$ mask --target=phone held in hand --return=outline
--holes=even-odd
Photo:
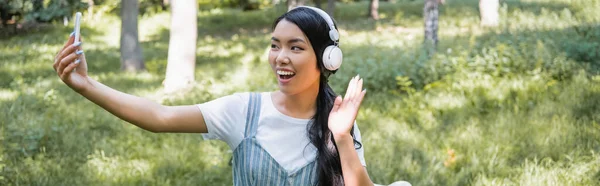
[[[79,42],[80,38],[80,26],[82,14],[81,12],[77,12],[75,16],[74,36],[74,41],[72,42]],[[78,59],[73,63],[78,64],[80,61],[80,59]],[[74,68],[73,71],[74,72],[78,69]]]
[[[75,39],[74,37],[74,42],[78,42],[79,41],[80,33],[80,25],[82,14],[81,12],[77,12],[75,16],[75,22],[74,31],[75,35],[74,33]]]

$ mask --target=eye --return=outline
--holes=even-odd
[[[271,49],[278,49],[279,47],[277,45],[273,44],[271,44]]]
[[[303,48],[295,46],[294,45],[291,49],[291,50],[296,51],[300,51],[305,50]]]

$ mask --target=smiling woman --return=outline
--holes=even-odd
[[[293,9],[278,18],[274,21],[268,62],[278,80],[279,91],[256,93],[238,93],[197,105],[175,106],[164,106],[143,98],[117,91],[98,82],[87,75],[87,64],[81,43],[71,37],[56,57],[53,66],[62,81],[74,90],[116,116],[141,128],[154,132],[176,132],[203,133],[204,139],[218,139],[226,142],[233,151],[233,185],[373,185],[367,173],[360,133],[355,121],[360,105],[366,93],[362,88],[363,80],[358,76],[351,79],[344,97],[337,96],[328,83],[328,78],[340,67],[342,59],[341,49],[337,48],[339,37],[335,23],[323,10],[304,6]]]
[[[347,121],[341,121],[346,126],[334,131],[332,126],[336,121],[330,121],[337,113],[331,111],[334,104],[335,94],[327,82],[328,77],[338,68],[326,68],[327,64],[335,63],[337,67],[341,64],[341,52],[332,54],[338,56],[339,61],[328,60],[329,54],[328,47],[336,45],[339,39],[334,23],[326,13],[318,9],[307,7],[299,7],[281,16],[275,21],[271,47],[269,54],[269,63],[278,77],[280,91],[273,94],[273,99],[276,108],[286,115],[298,118],[312,118],[307,127],[309,140],[316,149],[316,158],[318,182],[324,185],[341,185],[345,182],[349,183],[362,181],[363,186],[368,179],[366,172],[361,165],[365,165],[362,150],[362,144],[351,136],[350,142],[358,147],[360,157],[347,156],[347,161],[341,162],[343,155],[330,147],[338,145],[338,151],[342,149],[339,144],[334,142],[336,134],[348,134],[349,129],[353,135],[351,127],[356,114],[351,111],[347,111],[348,117],[354,113],[354,117],[336,119],[351,119]],[[360,83],[360,87],[353,92],[360,95],[360,101],[365,92],[361,93],[362,81],[355,77],[352,82]],[[342,163],[348,163],[347,170],[343,176]],[[348,155],[356,154],[353,148],[342,148],[349,151]],[[357,110],[359,105],[345,105]],[[350,176],[358,179],[350,181]]]

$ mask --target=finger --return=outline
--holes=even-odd
[[[344,101],[349,100],[350,97],[352,96],[353,92],[356,79],[356,76],[352,78],[348,84],[348,86],[346,94],[344,98]]]
[[[353,82],[354,77],[349,81],[347,89],[343,98],[346,99],[348,96],[349,98],[350,88],[352,87],[350,87],[352,80]]]
[[[69,45],[73,44],[74,40],[74,33],[74,32],[70,34],[72,35],[70,35],[68,40],[62,48],[61,50],[63,50],[69,46]]]
[[[358,94],[360,93],[360,89],[358,89],[358,84],[360,80],[360,76],[358,75],[357,75],[355,80],[353,84],[353,88],[351,93],[353,93],[350,96],[350,100],[348,101],[354,101],[356,99],[357,95]]]
[[[81,46],[82,42],[75,42],[73,43],[62,50],[61,51],[58,56],[57,59],[57,61],[59,61],[66,56],[72,53],[76,50],[81,49]]]
[[[74,62],[69,64],[63,71],[61,75],[60,74],[61,79],[66,80],[68,78],[69,78],[70,73],[73,72],[74,69],[81,64],[81,63],[77,61],[79,60],[74,61]]]
[[[61,49],[62,50],[59,50],[55,56],[54,60],[54,64],[53,64],[56,71],[56,66],[60,60],[59,61],[59,57],[62,51],[64,50],[69,46],[73,44],[74,40],[74,31],[69,37],[67,41]]]
[[[351,101],[355,93],[355,89],[357,80],[358,80],[358,76],[355,76],[351,82],[349,84],[349,88],[348,86],[349,91],[348,96],[349,97],[345,98],[345,101]]]
[[[357,99],[356,105],[357,105],[358,108],[362,102],[364,97],[366,93],[366,89],[365,89],[363,90],[362,90]]]
[[[83,54],[81,50],[81,52],[77,51],[79,52],[73,53],[67,56],[60,61],[58,66],[57,68],[57,72],[59,76],[63,73],[65,67],[72,63],[82,54]]]
[[[356,84],[355,91],[355,95],[353,97],[353,101],[356,101],[360,96],[363,84],[363,80],[362,78],[358,80]]]
[[[53,66],[55,70],[57,72],[60,65],[60,62],[67,56],[70,54],[71,54],[77,50],[81,50],[81,42],[76,42],[74,43],[63,50],[62,50],[58,56],[55,60],[55,64]]]
[[[337,96],[334,102],[334,104],[332,108],[331,112],[336,112],[339,108],[342,102],[342,98],[341,96]]]
[[[77,55],[75,54],[71,54],[61,59],[61,60],[58,64],[56,71],[57,71],[57,75],[60,77],[61,76],[63,72],[65,67],[76,60],[77,59]]]

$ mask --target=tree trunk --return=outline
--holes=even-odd
[[[379,19],[378,14],[378,4],[379,0],[371,0],[368,12],[369,12],[368,15],[371,18],[375,20],[377,20]]]
[[[122,22],[121,29],[120,48],[121,56],[121,69],[127,71],[140,71],[145,69],[142,53],[142,50],[138,38],[138,24],[137,20],[138,16],[138,0],[122,0],[121,18]]]
[[[321,0],[314,0],[315,6],[315,7],[320,8],[321,8],[321,2],[322,4]]]
[[[171,20],[170,35],[168,55],[168,62],[166,72],[166,76],[163,84],[166,92],[172,92],[186,87],[194,81],[196,49],[197,33],[197,13],[198,9],[196,1],[190,0],[173,0],[171,3]]]
[[[326,12],[332,17],[334,17],[335,5],[335,0],[328,0],[327,6],[327,10]]]
[[[163,11],[167,10],[167,5],[169,5],[169,0],[162,0],[161,3],[161,8]]]
[[[304,6],[306,0],[289,0],[287,1],[288,11],[298,6]]]
[[[297,2],[297,0],[287,0],[287,4],[288,10],[289,11],[296,6]]]
[[[94,1],[92,0],[87,0],[88,6],[88,16],[87,14],[88,20],[92,20],[93,16]]]
[[[424,15],[425,27],[424,40],[425,46],[430,50],[430,54],[434,52],[438,42],[438,38],[437,34],[438,30],[438,21],[439,13],[438,8],[439,4],[439,0],[425,0],[424,11],[423,9]]]
[[[480,25],[486,27],[493,27],[498,26],[499,22],[499,11],[498,13],[499,5],[499,0],[481,0],[479,1],[480,21]]]
[[[271,4],[274,5],[278,5],[280,2],[280,0],[271,0]]]

